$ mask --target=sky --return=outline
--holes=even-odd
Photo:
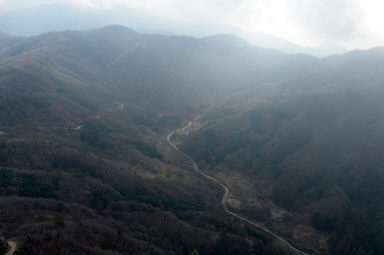
[[[183,22],[224,24],[238,27],[249,32],[260,31],[280,37],[300,45],[309,46],[315,46],[326,42],[339,43],[351,49],[356,48],[367,48],[384,45],[384,1],[378,0],[191,0],[58,0],[0,0],[0,12],[35,4],[48,3],[68,3],[85,8],[110,9],[126,7],[131,9],[144,11]]]

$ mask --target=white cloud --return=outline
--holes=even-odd
[[[304,44],[314,44],[325,41],[342,41],[351,38],[355,32],[360,14],[359,10],[353,0],[298,0],[260,1],[244,0],[239,6],[232,16],[232,21],[237,22],[239,26],[243,27],[249,30],[268,32]]]

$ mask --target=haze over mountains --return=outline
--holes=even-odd
[[[114,9],[92,9],[77,7],[67,4],[48,4],[44,5],[27,7],[6,12],[0,15],[0,31],[9,34],[25,36],[35,35],[46,32],[68,30],[82,30],[117,24],[128,26],[140,32],[154,34],[158,33],[165,34],[187,35],[197,37],[201,37],[218,34],[234,34],[250,42],[257,47],[272,48],[278,49],[288,53],[302,53],[312,55],[318,57],[322,57],[347,52],[346,48],[336,43],[329,42],[315,47],[305,47],[297,45],[283,39],[261,32],[256,32],[252,33],[244,31],[238,27],[227,25],[219,25],[211,23],[181,22],[147,13],[146,12],[123,8],[118,10]]]
[[[200,254],[294,254],[291,250],[266,233],[226,214],[220,206],[221,188],[193,173],[190,163],[167,144],[166,135],[193,120],[191,130],[175,136],[175,142],[198,163],[201,169],[226,184],[231,192],[228,202],[228,208],[267,227],[296,247],[310,254],[383,254],[384,191],[382,187],[383,173],[383,95],[384,48],[346,53],[321,59],[301,54],[287,54],[275,49],[258,48],[233,35],[221,35],[198,38],[186,36],[143,34],[122,26],[110,26],[102,28],[82,31],[53,32],[27,37],[0,35],[0,210],[1,235],[9,239],[18,237],[19,254],[190,254],[196,250]]]

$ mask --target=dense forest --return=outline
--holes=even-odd
[[[384,55],[383,49],[375,49],[368,52],[355,52],[322,60],[326,64],[332,64],[327,72],[333,72],[329,80],[324,70],[313,70],[310,76],[306,74],[291,81],[279,85],[270,95],[267,100],[258,100],[259,94],[252,100],[227,102],[201,116],[203,127],[185,138],[184,149],[208,171],[215,175],[223,174],[230,176],[232,171],[238,171],[254,182],[256,191],[272,202],[290,212],[300,215],[303,221],[328,235],[331,254],[380,254],[384,252],[382,244],[383,199],[382,178],[383,180],[382,158],[383,146],[382,135],[384,116],[381,110],[384,106],[382,101],[383,93],[380,62]],[[243,209],[244,214],[254,212]],[[316,80],[321,77],[322,81]]]
[[[382,128],[384,123],[382,78],[384,50],[379,48],[320,59],[303,55],[288,55],[277,50],[257,48],[233,36],[223,35],[198,39],[190,37],[141,34],[120,25],[81,32],[73,31],[48,33],[30,37],[0,36],[0,235],[7,240],[17,240],[19,254],[293,254],[270,235],[225,213],[220,204],[222,188],[196,174],[190,162],[168,144],[166,138],[169,133],[192,121],[192,128],[173,137],[181,149],[193,158],[204,171],[225,183],[230,189],[229,208],[267,227],[293,245],[312,254],[383,254],[383,213]]]
[[[166,135],[216,100],[211,94],[204,97],[205,89],[213,92],[221,86],[218,82],[222,70],[209,70],[199,65],[205,61],[218,62],[223,56],[214,51],[212,56],[195,55],[199,51],[211,52],[216,42],[210,39],[200,40],[184,37],[151,36],[139,34],[124,27],[114,26],[91,31],[50,33],[28,38],[5,36],[0,39],[0,212],[1,236],[18,243],[18,254],[265,254],[290,254],[274,240],[252,227],[230,217],[223,212],[219,203],[222,190],[197,176],[186,161],[166,143]],[[223,47],[232,48],[232,42],[247,51],[252,47],[235,38],[226,38]],[[240,60],[233,49],[226,57]],[[206,72],[199,81],[193,78],[202,71]],[[234,68],[232,64],[222,69]]]

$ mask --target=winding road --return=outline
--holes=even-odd
[[[16,242],[9,240],[7,242],[9,246],[9,250],[8,251],[5,255],[12,255],[16,252],[17,248],[17,246]]]
[[[229,191],[228,187],[214,177],[208,175],[199,169],[195,161],[189,156],[180,150],[171,140],[172,136],[176,133],[181,132],[191,127],[192,123],[193,122],[189,122],[185,127],[173,131],[167,136],[167,140],[171,147],[179,153],[188,159],[192,164],[193,168],[198,174],[211,181],[219,185],[224,191],[221,201],[221,205],[225,212],[230,215],[240,220],[258,228],[267,233],[276,239],[282,244],[287,247],[292,251],[297,254],[304,255],[311,255],[308,253],[300,250],[294,247],[287,241],[264,226],[251,220],[244,217],[228,209],[226,204],[228,199]]]

